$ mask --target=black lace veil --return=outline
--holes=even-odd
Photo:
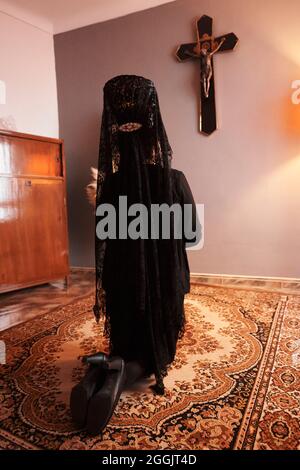
[[[161,116],[157,94],[153,81],[134,75],[122,75],[113,78],[105,84],[99,155],[96,207],[107,200],[112,175],[118,173],[120,193],[128,195],[129,203],[143,203],[149,210],[152,203],[166,203],[172,206],[173,200],[171,170],[172,152]],[[184,314],[180,306],[182,290],[180,282],[176,241],[171,232],[171,240],[139,239],[135,241],[135,249],[138,255],[137,271],[128,273],[136,279],[136,313],[144,318],[149,338],[150,358],[149,371],[155,373],[158,389],[163,389],[163,380],[174,354],[170,340],[173,331],[180,337],[184,330]],[[96,262],[96,297],[94,312],[97,322],[103,314],[105,321],[104,334],[110,338],[110,312],[106,310],[105,291],[103,284],[103,270],[105,263],[105,254],[108,241],[101,240],[96,236],[95,240]],[[116,293],[119,285],[126,283],[126,279],[121,279],[115,274]],[[114,252],[121,266],[123,260],[116,243]],[[150,173],[158,167],[154,184]],[[100,220],[96,215],[96,224]]]

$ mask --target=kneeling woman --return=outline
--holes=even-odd
[[[119,198],[126,195],[128,208],[135,204],[142,204],[150,215],[153,204],[172,206],[178,203],[182,208],[189,203],[191,209],[191,233],[187,233],[187,223],[183,224],[181,239],[174,235],[174,223],[170,228],[168,237],[163,236],[161,232],[156,237],[112,237],[105,240],[96,237],[96,299],[94,311],[97,322],[103,314],[105,318],[104,335],[109,338],[110,349],[109,354],[100,353],[83,358],[91,365],[86,377],[73,390],[71,396],[71,409],[74,420],[83,426],[87,420],[88,433],[95,434],[100,432],[108,422],[124,387],[142,377],[154,374],[156,381],[152,388],[155,393],[164,394],[164,378],[175,357],[177,341],[183,335],[185,325],[184,296],[189,290],[189,269],[186,251],[186,243],[199,239],[199,225],[197,221],[195,202],[183,172],[171,169],[172,152],[161,117],[157,95],[153,82],[145,78],[132,75],[122,75],[109,80],[104,87],[104,105],[101,130],[96,207],[109,203],[115,208],[118,221],[125,214],[119,213]],[[96,227],[102,217],[96,215]]]

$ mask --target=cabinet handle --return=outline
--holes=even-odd
[[[25,180],[25,186],[31,187],[32,185],[32,181],[30,180]]]

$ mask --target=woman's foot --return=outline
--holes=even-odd
[[[82,362],[90,365],[85,375],[79,383],[72,388],[70,399],[70,408],[73,421],[79,426],[82,427],[86,424],[86,420],[89,401],[95,392],[100,389],[103,384],[106,375],[105,371],[109,369],[119,368],[119,357],[111,357],[101,351],[95,354],[87,356],[82,356]]]
[[[125,366],[126,368],[126,381],[125,385],[126,387],[130,387],[132,385],[138,380],[145,376],[145,370],[143,366],[137,361],[132,360],[134,361],[127,361]]]
[[[126,379],[125,363],[123,359],[119,357],[109,359],[107,370],[103,385],[93,396],[89,401],[87,417],[87,433],[94,436],[98,434],[105,428],[111,417],[117,404],[124,387]]]
[[[80,427],[84,427],[86,423],[87,412],[88,408],[88,404],[90,399],[98,388],[101,386],[101,382],[103,382],[105,373],[101,368],[94,366],[90,366],[82,380],[78,384],[74,386],[71,392],[70,399],[70,408],[73,421]]]

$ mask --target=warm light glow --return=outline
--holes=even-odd
[[[285,57],[291,61],[296,65],[300,67],[300,48],[299,39],[294,38],[291,36],[289,36],[286,34],[280,36],[280,42],[278,41],[274,43],[275,47],[278,51],[280,53]]]
[[[31,154],[30,166],[31,170],[30,169],[31,174],[36,175],[45,175],[49,174],[50,166],[55,162],[51,162],[49,158],[45,158],[45,155],[43,155],[36,153],[38,154]]]
[[[300,139],[300,104],[293,104],[291,99],[287,99],[284,104],[283,115],[284,119],[285,127],[288,133],[288,134],[298,136],[299,136]]]
[[[293,158],[289,158],[284,165],[279,166],[272,172],[271,172],[267,178],[262,179],[261,183],[261,187],[267,185],[274,194],[278,188],[284,189],[287,194],[294,193],[297,198],[298,204],[300,210],[300,192],[299,188],[300,168],[300,154]]]
[[[287,159],[285,163],[277,166],[274,170],[267,175],[263,175],[252,188],[248,188],[241,196],[240,203],[245,211],[251,212],[252,208],[260,208],[266,205],[271,210],[276,213],[277,208],[292,208],[299,213],[298,216],[300,221],[300,189],[299,185],[300,173],[300,153],[293,158]]]
[[[294,7],[287,6],[284,12],[280,4],[276,7],[271,0],[270,2],[269,8],[264,8],[257,12],[254,25],[256,36],[258,33],[261,37],[263,42],[267,41],[272,48],[276,50],[281,56],[298,67],[300,67],[300,52],[299,29],[298,21],[299,15],[299,6],[295,5]],[[294,77],[295,80],[298,77]]]

